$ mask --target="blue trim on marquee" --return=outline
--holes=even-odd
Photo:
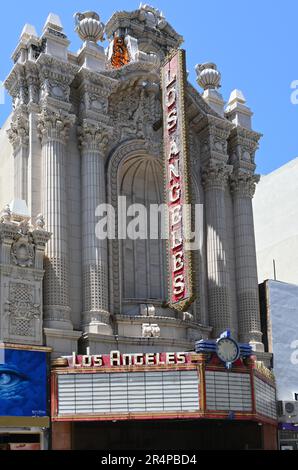
[[[195,352],[198,353],[216,353],[217,351],[217,343],[218,339],[227,338],[226,337],[233,339],[231,337],[231,335],[230,330],[227,330],[220,335],[220,338],[216,339],[208,340],[200,340],[195,342]],[[239,348],[240,352],[240,356],[239,357],[245,358],[249,357],[254,353],[250,344],[243,343],[239,343],[234,340],[237,344]]]

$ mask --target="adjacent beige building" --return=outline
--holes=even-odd
[[[257,254],[258,272],[258,277],[260,283],[267,279],[276,279],[283,282],[294,284],[298,284],[298,159],[297,157],[268,175],[262,176],[258,185],[253,203]]]

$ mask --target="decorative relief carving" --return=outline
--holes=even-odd
[[[32,102],[38,104],[39,100],[39,93],[40,89],[38,72],[37,68],[33,67],[31,68],[29,64],[26,64],[26,76],[28,88],[29,96],[29,102]]]
[[[100,152],[103,156],[107,148],[110,140],[113,134],[113,129],[105,125],[106,124],[99,123],[85,119],[84,118],[82,122],[78,129],[79,141],[81,145],[82,151],[87,151]]]
[[[46,54],[41,54],[36,61],[39,71],[41,92],[40,93],[41,103],[43,104],[47,103],[48,99],[52,98],[61,102],[69,103],[70,89],[70,85],[74,79],[75,75],[79,67],[70,63],[66,63]]]
[[[31,236],[29,237],[24,236],[20,236],[12,245],[11,250],[11,258],[13,263],[19,266],[24,267],[31,267],[34,263],[34,246],[30,240]]]
[[[29,127],[28,116],[26,112],[22,109],[14,113],[10,127],[7,131],[8,138],[15,151],[19,146],[27,146],[29,143]]]
[[[70,127],[74,124],[75,120],[75,116],[71,114],[67,114],[61,111],[52,111],[47,109],[43,109],[39,116],[39,121],[37,126],[39,133],[41,139],[54,139],[61,140],[64,142],[68,139]]]
[[[224,189],[228,181],[229,176],[231,173],[233,168],[231,165],[227,165],[223,163],[211,162],[202,169],[202,183],[205,189],[214,189],[212,188]]]
[[[9,334],[15,336],[35,336],[36,332],[36,320],[41,320],[41,311],[40,304],[36,304],[34,298],[34,286],[23,283],[17,283],[11,282],[9,286],[9,296],[7,301],[5,311],[9,319]]]
[[[107,37],[112,37],[115,32],[119,31],[119,29],[125,31],[129,24],[129,34],[136,39],[137,39],[142,50],[158,50],[160,55],[163,57],[169,52],[174,49],[177,49],[183,41],[183,39],[170,25],[166,20],[161,12],[151,6],[141,4],[138,11],[128,12],[123,11],[115,13],[106,25],[105,30]]]
[[[259,141],[262,135],[258,133],[251,130],[239,127],[237,127],[232,130],[229,140],[228,147],[228,152],[230,156],[230,160],[234,165],[249,169],[249,170],[254,171],[255,167],[255,153],[259,146]]]
[[[156,338],[160,337],[160,326],[159,328],[158,324],[153,324],[145,323],[143,324],[142,325],[142,337],[145,338],[151,337]]]
[[[5,81],[4,85],[10,95],[11,95],[13,103],[13,110],[19,109],[17,108],[27,105],[29,98],[29,93],[27,80],[26,73],[26,67],[24,64],[16,63],[13,68],[11,72]]]
[[[247,197],[253,198],[255,192],[256,186],[260,179],[260,175],[256,175],[242,170],[239,170],[231,176],[230,181],[231,192],[238,196]]]
[[[142,82],[140,85],[132,86],[120,93],[112,94],[109,105],[109,112],[111,116],[111,120],[116,128],[120,129],[120,141],[135,138],[147,140],[151,144],[156,147],[157,152],[161,150],[162,136],[162,129],[154,130],[154,124],[161,120],[162,114],[161,102],[158,98],[159,92],[159,86],[153,82]]]
[[[227,162],[228,158],[227,147],[227,140],[231,130],[232,125],[228,122],[210,115],[206,118],[202,120],[201,125],[204,126],[202,130],[199,133],[201,144],[201,158],[204,163],[208,160],[214,160]]]

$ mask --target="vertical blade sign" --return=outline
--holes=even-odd
[[[186,77],[185,68],[185,52],[181,50],[176,50],[166,59],[162,67],[163,122],[164,144],[165,181],[166,195],[166,203],[168,207],[168,228],[169,232],[167,253],[168,259],[169,291],[169,305],[173,308],[184,311],[193,299],[191,269],[191,253],[186,248],[187,236],[190,232],[190,216],[185,206],[188,202],[188,181],[185,106],[184,98]]]

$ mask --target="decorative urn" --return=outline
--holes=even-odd
[[[205,64],[200,64],[196,65],[195,69],[197,74],[197,82],[204,90],[211,89],[216,89],[220,87],[221,74],[220,73],[217,69],[217,68],[216,64],[212,63],[203,63]]]
[[[83,41],[90,41],[95,43],[99,41],[103,41],[104,37],[104,24],[100,21],[100,17],[97,13],[90,11],[82,13],[77,12],[74,16],[76,25],[75,30]]]

